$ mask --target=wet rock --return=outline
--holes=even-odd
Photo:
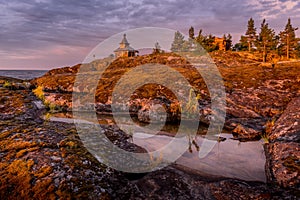
[[[234,137],[235,138],[241,141],[257,140],[260,139],[261,135],[261,132],[255,130],[251,128],[244,127],[244,126],[239,124],[232,132],[232,133]]]

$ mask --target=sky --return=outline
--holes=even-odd
[[[212,34],[218,36],[229,33],[233,36],[234,43],[238,41],[241,35],[245,33],[248,19],[252,17],[258,30],[263,17],[277,33],[283,30],[290,16],[293,26],[300,27],[300,1],[296,0],[83,0],[4,0],[0,0],[0,69],[48,69],[74,65],[83,61],[87,54],[99,43],[113,35],[133,28],[150,27],[157,27],[173,29],[188,35],[188,29],[193,26],[197,35],[199,29],[203,29],[204,34]]]

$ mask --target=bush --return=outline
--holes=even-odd
[[[5,88],[11,88],[12,86],[12,85],[9,81],[5,81],[4,85],[2,86]]]
[[[33,92],[35,95],[36,97],[37,95],[37,99],[38,98],[44,102],[45,98],[43,88],[42,86],[38,86],[37,88],[33,90]]]

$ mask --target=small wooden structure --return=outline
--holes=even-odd
[[[126,34],[124,34],[123,37],[122,42],[121,40],[119,48],[114,51],[115,55],[116,58],[123,57],[132,57],[137,56],[139,52],[133,48],[131,47],[130,46],[129,42],[127,41]]]

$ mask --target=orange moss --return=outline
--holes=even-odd
[[[54,194],[55,186],[51,183],[54,181],[50,178],[45,178],[47,179],[38,180],[35,185],[32,189],[34,192],[35,193],[33,197],[35,198],[33,199],[47,199],[52,200],[57,199],[55,193]]]
[[[2,174],[1,172],[1,177],[0,196],[5,197],[3,196],[8,196],[8,193],[12,190],[9,188],[14,188],[14,194],[9,194],[10,197],[11,195],[13,199],[29,199],[30,197],[30,193],[32,185],[31,184],[32,176],[30,172],[31,169],[34,164],[34,160],[23,161],[25,160],[16,160],[7,166],[6,165],[6,170],[5,170],[7,174]]]
[[[18,158],[22,157],[23,156],[29,152],[35,151],[39,149],[39,147],[32,147],[34,148],[24,149],[23,149],[16,153],[15,157]]]
[[[52,174],[53,168],[50,166],[43,166],[38,172],[33,175],[36,176],[38,178],[42,178],[50,174],[51,172]]]
[[[7,146],[6,145],[5,150],[16,150],[16,151],[18,150],[31,148],[37,146],[37,143],[35,142],[19,141],[10,141],[9,145],[8,143]]]

